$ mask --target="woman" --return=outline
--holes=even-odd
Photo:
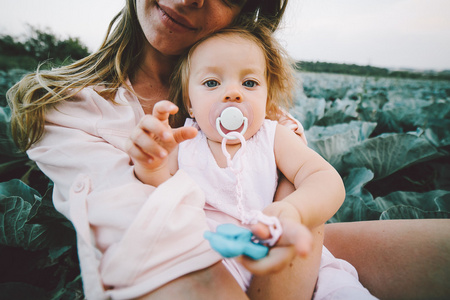
[[[13,113],[12,124],[16,141],[55,183],[54,196],[55,207],[70,219],[77,230],[79,254],[85,290],[88,298],[159,298],[208,299],[212,298],[245,299],[245,295],[232,277],[195,235],[174,244],[167,244],[167,240],[183,239],[183,225],[202,217],[196,209],[202,204],[187,178],[179,178],[177,191],[184,191],[192,197],[182,197],[179,203],[170,203],[175,211],[179,210],[188,219],[177,228],[158,224],[168,222],[164,218],[158,219],[163,213],[151,214],[160,207],[156,201],[181,197],[168,188],[162,192],[165,197],[159,197],[154,188],[137,183],[125,146],[127,138],[144,114],[151,113],[154,103],[168,98],[169,79],[179,54],[206,34],[229,25],[241,17],[270,17],[275,30],[283,14],[288,1],[228,0],[183,1],[127,0],[126,6],[112,23],[111,32],[99,50],[89,57],[70,66],[26,77],[11,89],[8,96]],[[289,298],[298,293],[305,298],[310,298],[314,288],[322,243],[323,228],[318,228],[315,233],[313,252],[307,259],[296,258],[280,273],[255,277],[250,288],[249,296],[259,298],[268,297]],[[311,270],[311,275],[299,279],[299,285],[275,289],[285,276],[293,276],[300,268]],[[341,248],[337,240],[342,232],[339,226],[333,226],[329,233],[331,245]],[[270,261],[265,265],[249,266],[255,270],[270,271]],[[342,257],[353,253],[345,248],[340,252]],[[178,221],[175,215],[168,212],[171,221]],[[373,293],[377,295],[379,285],[374,285]],[[356,266],[359,258],[368,259],[361,255],[354,260]],[[160,279],[156,284],[148,277]],[[349,227],[348,232],[362,227]],[[370,241],[366,241],[367,248],[371,246]],[[174,262],[173,257],[182,258]]]
[[[219,262],[221,258],[214,254],[202,237],[184,232],[184,228],[198,227],[197,232],[204,232],[207,228],[198,209],[202,204],[200,194],[185,177],[176,178],[170,189],[154,188],[137,181],[125,147],[127,139],[142,117],[149,112],[157,101],[168,98],[169,78],[179,54],[200,38],[241,18],[270,17],[273,29],[278,25],[287,3],[283,1],[236,1],[220,0],[198,1],[158,1],[130,0],[116,19],[117,23],[99,51],[87,58],[63,68],[28,76],[11,89],[9,96],[14,116],[13,126],[18,143],[55,184],[53,198],[56,209],[69,218],[76,228],[79,254],[85,292],[88,298],[135,298],[153,291],[150,295],[169,290],[172,294],[179,288],[184,299],[190,291],[194,298],[222,295],[238,299],[247,297],[231,276]],[[316,275],[304,281],[310,297],[313,291]],[[319,253],[311,268],[318,269]],[[184,219],[180,220],[173,211],[180,213]],[[178,222],[179,228],[173,228],[173,222]],[[165,208],[164,212],[152,213]],[[157,203],[164,200],[164,205]],[[191,288],[200,285],[199,289]]]

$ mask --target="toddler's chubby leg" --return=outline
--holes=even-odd
[[[211,267],[185,275],[175,280],[140,298],[140,300],[180,299],[191,300],[208,300],[213,299],[218,300],[239,299],[248,299],[246,295],[233,277],[221,262],[211,266]]]
[[[251,284],[247,292],[250,299],[311,299],[314,291],[318,275],[321,258],[323,243],[323,225],[312,231],[313,237],[313,245],[311,253],[306,257],[296,257],[289,266],[277,273],[263,276],[254,276]]]

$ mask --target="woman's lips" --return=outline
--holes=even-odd
[[[158,9],[160,13],[162,19],[166,25],[169,29],[180,32],[193,31],[197,30],[193,24],[187,19],[170,8],[162,5],[158,3],[156,3]]]

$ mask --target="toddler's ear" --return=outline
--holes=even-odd
[[[191,118],[194,118],[194,113],[192,108],[190,108],[189,107],[188,112]]]

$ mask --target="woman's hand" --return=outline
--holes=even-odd
[[[310,253],[312,246],[312,235],[309,229],[301,223],[300,217],[295,207],[290,203],[282,201],[278,201],[273,203],[267,207],[263,211],[266,215],[279,217],[283,232],[278,242],[269,251],[266,257],[259,260],[253,260],[244,256],[239,257],[239,262],[246,268],[255,275],[263,275],[280,271],[290,263],[294,259],[296,255],[306,256]],[[265,224],[258,223],[252,227],[252,232],[260,239],[266,239],[270,238],[270,233],[268,228]]]
[[[169,101],[164,100],[155,104],[152,115],[145,115],[131,134],[127,144],[127,152],[130,156],[135,166],[135,171],[136,175],[142,182],[156,186],[168,179],[170,176],[168,165],[168,155],[176,148],[178,144],[188,139],[195,137],[197,133],[197,129],[190,127],[184,127],[172,129],[169,124],[169,115],[174,114],[178,111],[178,107]]]

